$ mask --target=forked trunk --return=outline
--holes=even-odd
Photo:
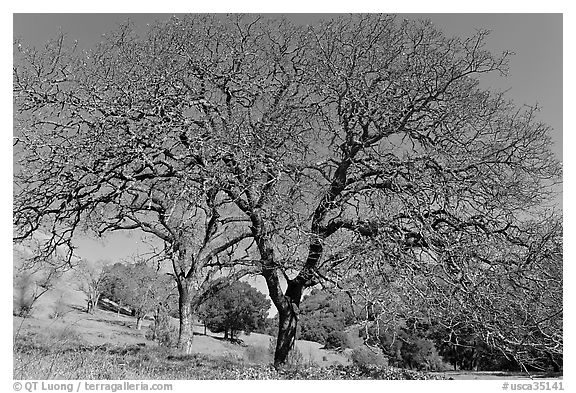
[[[190,291],[185,282],[181,283],[178,283],[179,297],[179,318],[180,322],[179,329],[179,335],[177,347],[182,352],[186,354],[190,354],[192,349],[193,339],[193,316],[191,304]]]

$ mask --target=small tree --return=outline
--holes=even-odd
[[[242,282],[237,282],[232,284],[227,288],[219,292],[218,295],[207,301],[203,308],[202,314],[206,326],[212,331],[217,333],[224,332],[225,338],[233,340],[241,330],[248,334],[265,324],[268,311],[271,305],[270,301],[261,293],[246,283]]]
[[[13,314],[23,317],[29,316],[36,301],[46,293],[54,288],[62,274],[67,268],[66,263],[63,263],[61,255],[56,253],[46,258],[35,258],[35,254],[37,250],[33,242],[29,242],[26,246],[18,246],[14,248],[14,268],[13,272],[14,294]],[[35,262],[30,263],[31,259]]]
[[[119,263],[109,268],[106,274],[106,282],[103,288],[106,295],[116,302],[127,306],[131,308],[137,320],[136,327],[140,331],[143,319],[149,314],[154,313],[158,314],[158,305],[165,302],[174,289],[174,283],[168,275],[160,273],[154,268],[144,261],[139,261],[135,263],[125,265]]]
[[[93,262],[86,260],[81,260],[75,268],[75,275],[78,281],[78,289],[86,295],[87,299],[87,303],[86,312],[92,314],[97,306],[99,301],[106,275],[104,267],[109,262],[104,260],[100,260]]]

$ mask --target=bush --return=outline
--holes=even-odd
[[[49,337],[53,340],[58,343],[66,343],[77,344],[83,341],[79,332],[73,328],[69,326],[64,326],[66,327],[55,329],[49,333]]]
[[[351,347],[347,333],[342,331],[334,331],[329,333],[325,340],[325,349],[345,349]]]
[[[450,367],[446,364],[438,353],[434,343],[430,340],[426,339],[417,339],[414,343],[408,346],[404,352],[405,360],[407,364],[410,368],[414,368],[428,370],[437,370],[441,371]]]
[[[62,293],[56,301],[52,307],[52,313],[48,316],[52,319],[57,319],[62,317],[69,311],[69,307],[65,304]]]
[[[388,359],[381,354],[376,352],[368,347],[363,346],[354,349],[351,354],[351,359],[353,364],[357,366],[377,365],[378,366],[388,366]]]
[[[166,314],[161,314],[156,316],[157,320],[154,321],[154,323],[150,324],[148,328],[145,333],[145,337],[149,340],[158,342],[161,346],[170,347],[176,344],[177,338],[177,328],[173,326],[169,323],[169,318]]]
[[[13,315],[22,317],[26,317],[30,316],[35,301],[34,284],[31,274],[23,274],[16,278],[16,287],[14,290],[14,294]]]

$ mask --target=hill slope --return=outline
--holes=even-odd
[[[35,303],[31,317],[13,317],[14,335],[59,334],[58,332],[68,331],[82,342],[91,345],[101,345],[105,344],[121,346],[134,345],[154,346],[158,345],[145,337],[145,333],[152,321],[146,319],[141,330],[136,330],[136,319],[110,310],[97,309],[93,315],[84,312],[86,304],[84,294],[77,290],[69,283],[63,282],[58,289],[47,292]],[[242,334],[238,337],[243,344],[235,344],[224,340],[222,335],[208,331],[205,336],[203,326],[195,326],[193,352],[213,356],[223,356],[246,360],[250,362],[271,362],[271,355],[269,349],[271,336],[257,333],[248,335]],[[322,349],[322,345],[316,342],[297,340],[296,345],[304,362],[325,366],[333,364],[349,364],[349,359],[342,354]],[[61,317],[53,318],[54,310],[60,310]],[[172,323],[176,330],[179,321],[174,319]]]

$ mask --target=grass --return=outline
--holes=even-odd
[[[242,337],[243,345],[233,344],[218,337],[195,335],[192,355],[184,355],[173,349],[160,346],[145,339],[144,330],[138,332],[132,327],[132,318],[101,310],[92,315],[76,310],[67,313],[65,317],[54,319],[47,317],[14,318],[15,332],[13,378],[20,380],[80,379],[93,380],[163,380],[296,379],[428,379],[428,375],[412,372],[407,374],[402,370],[387,368],[374,368],[351,366],[342,355],[319,350],[319,344],[299,341],[288,366],[280,371],[275,370],[271,365],[273,358],[270,348],[270,336],[254,334]]]
[[[59,332],[41,337],[28,335],[23,336],[16,340],[14,358],[14,379],[23,380],[63,379],[110,380],[184,380],[275,379],[426,379],[431,378],[426,374],[387,367],[365,367],[337,365],[323,368],[309,365],[296,365],[277,371],[268,363],[262,362],[265,358],[258,355],[257,359],[261,364],[247,363],[245,359],[230,357],[225,355],[215,356],[200,354],[183,355],[164,347],[151,347],[134,345],[124,346],[92,346],[84,344],[72,330]]]
[[[84,313],[84,299],[73,288],[65,286],[59,296],[48,293],[35,307],[31,316],[25,318],[13,317],[14,330],[13,377],[19,380],[81,379],[92,380],[164,380],[293,379],[427,379],[427,375],[413,372],[405,374],[403,370],[388,368],[374,368],[351,366],[348,358],[342,354],[321,349],[318,343],[298,340],[289,366],[279,371],[272,367],[273,356],[269,349],[271,336],[255,333],[239,336],[244,345],[233,344],[214,334],[203,335],[202,327],[196,327],[192,355],[183,355],[172,349],[159,346],[145,338],[146,326],[139,330],[135,330],[135,319],[112,311],[98,310],[93,314]],[[56,306],[67,309],[55,318],[54,311]]]

